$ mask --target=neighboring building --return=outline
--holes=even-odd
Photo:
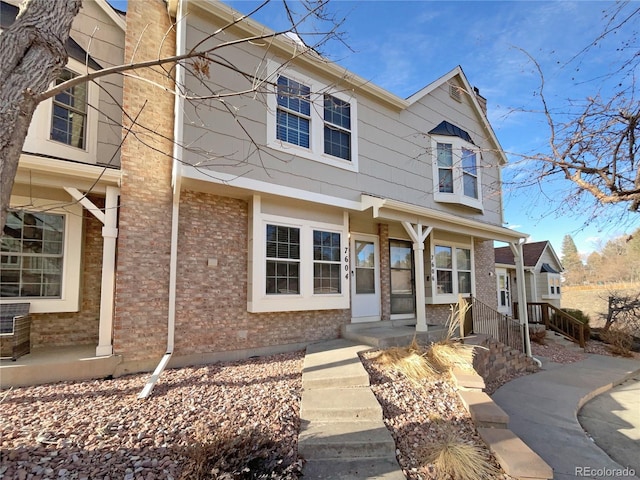
[[[174,366],[303,348],[310,342],[339,337],[343,325],[413,318],[419,332],[446,321],[459,296],[474,296],[491,306],[497,306],[493,241],[507,242],[519,253],[524,235],[503,227],[500,169],[507,159],[486,117],[486,103],[458,66],[405,100],[321,58],[286,35],[255,42],[231,42],[235,39],[264,35],[265,27],[248,18],[229,26],[239,15],[223,3],[204,0],[168,2],[169,7],[188,10],[177,13],[159,0],[129,2],[123,58],[142,60],[183,53],[196,45],[218,45],[219,64],[191,60],[189,69],[167,65],[123,79],[124,135],[118,171],[99,167],[117,153],[117,139],[98,141],[96,153],[82,158],[59,154],[54,161],[40,156],[21,171],[15,195],[24,195],[34,176],[27,171],[39,162],[51,162],[67,171],[114,172],[113,176],[96,175],[95,205],[120,186],[115,288],[108,294],[104,276],[102,299],[114,293],[114,317],[100,313],[100,333],[98,355],[118,354],[123,360],[115,374],[152,369],[161,357]],[[85,212],[81,254],[65,249],[65,255],[84,255],[74,279],[82,298],[61,313],[36,318],[37,330],[71,338],[88,329],[81,341],[97,341],[97,307],[84,308],[85,297],[94,298],[99,276],[89,283],[86,268],[101,249],[100,226]],[[87,191],[85,178],[57,177],[52,167],[38,188],[60,202],[69,202],[67,191]],[[98,0],[84,5],[113,22]],[[35,123],[33,135],[50,135],[47,123]],[[247,94],[208,99],[203,97],[245,90]],[[114,63],[94,54],[90,54],[102,67]],[[207,37],[224,27],[224,39]],[[94,277],[103,265],[98,257],[94,263]],[[106,125],[97,130],[98,139],[111,128]],[[107,236],[115,240],[115,228],[106,228]],[[87,133],[85,147],[97,138]],[[85,311],[94,323],[86,327]],[[40,344],[51,340],[41,333]],[[52,305],[65,294],[48,300]],[[100,145],[111,153],[100,154]],[[66,248],[71,240],[65,230]]]
[[[42,103],[35,112],[23,149],[11,198],[11,208],[2,239],[0,293],[0,303],[29,302],[32,316],[31,348],[93,344],[98,355],[112,355],[112,316],[118,198],[122,110],[122,78],[110,75],[88,84],[77,85]],[[57,82],[63,81],[76,75],[124,63],[124,19],[103,0],[85,0],[80,12],[74,20],[67,48],[69,59]],[[0,2],[0,18],[3,30],[12,24],[18,12],[17,1]]]
[[[563,269],[560,261],[549,241],[539,241],[541,242],[524,243],[523,248],[526,300],[533,303],[548,303],[558,308],[561,306],[561,276]],[[509,247],[495,248],[495,257],[498,300],[498,310],[506,314],[512,315],[512,292],[515,292],[516,276],[514,255]]]

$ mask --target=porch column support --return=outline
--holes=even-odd
[[[518,305],[518,311],[521,327],[522,325],[525,344],[525,352],[527,356],[531,357],[531,348],[530,343],[528,323],[527,304],[525,286],[525,276],[522,242],[512,242],[508,244],[513,254],[516,268],[516,273]]]
[[[103,225],[102,231],[103,241],[100,316],[99,321],[98,344],[96,348],[96,356],[109,356],[113,354],[112,338],[115,285],[116,242],[118,235],[117,225],[119,188],[107,185],[104,212],[93,204],[87,197],[75,188],[65,187],[66,191],[98,219]]]
[[[428,327],[426,321],[425,288],[424,275],[424,243],[426,239],[432,231],[432,227],[424,227],[419,221],[416,225],[408,222],[402,222],[404,228],[413,242],[413,249],[415,253],[414,271],[416,294],[416,332],[428,332]]]

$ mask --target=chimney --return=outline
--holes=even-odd
[[[474,85],[473,89],[477,100],[485,116],[487,115],[487,99],[480,94],[480,90],[476,87]]]

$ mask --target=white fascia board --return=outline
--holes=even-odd
[[[254,179],[201,169],[187,165],[182,165],[182,177],[185,178],[241,188],[258,193],[270,194],[300,200],[352,210],[360,211],[364,209],[361,202],[349,200],[296,188],[278,185]]]
[[[528,237],[528,235],[510,229],[456,216],[426,207],[418,206],[395,200],[376,197],[363,194],[360,199],[364,210],[373,206],[373,216],[392,219],[400,221],[404,219],[411,221],[407,216],[413,216],[414,223],[421,219],[424,226],[445,227],[453,232],[467,234],[511,243]],[[387,212],[380,212],[383,208]],[[397,215],[392,214],[397,211]]]
[[[117,14],[112,7],[108,4],[106,0],[94,0],[97,5],[105,12],[114,23],[117,26],[124,32],[126,29],[126,21]]]
[[[117,169],[100,166],[38,156],[23,153],[20,158],[19,163],[19,169],[23,169],[55,175],[61,175],[70,178],[76,177],[113,185],[120,186],[121,182],[121,170]]]

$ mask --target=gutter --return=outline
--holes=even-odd
[[[181,165],[183,153],[182,143],[184,126],[182,119],[182,114],[184,110],[184,96],[180,94],[182,85],[184,85],[185,70],[181,63],[176,63],[176,70],[174,114],[173,162],[172,175],[172,214],[169,283],[168,315],[167,324],[167,347],[166,352],[145,386],[138,396],[139,399],[145,399],[149,397],[160,376],[168,364],[173,354],[175,338],[176,296],[179,217],[180,198],[182,175],[182,169]],[[184,4],[182,0],[168,0],[167,5],[169,14],[176,19],[176,55],[180,55],[185,51],[186,33],[183,11]]]

